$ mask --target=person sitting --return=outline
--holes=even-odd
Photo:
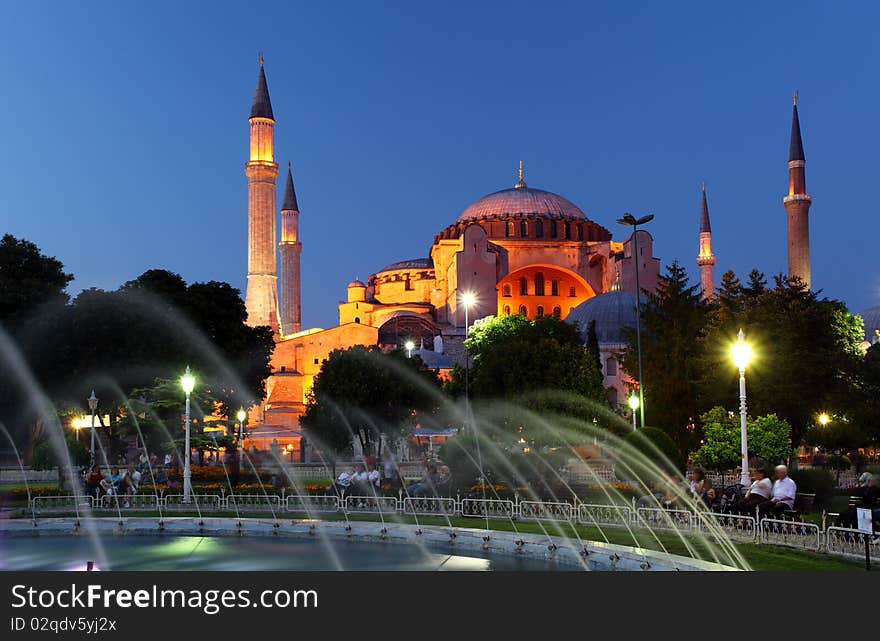
[[[406,491],[409,496],[418,497],[427,494],[435,495],[437,482],[439,481],[439,477],[436,463],[430,461],[426,466],[426,470],[424,476],[418,481],[412,483],[407,487]]]
[[[859,479],[858,486],[854,492],[854,496],[859,496],[859,501],[857,505],[842,513],[839,517],[840,526],[854,529],[857,527],[858,515],[858,508],[866,508],[872,510],[873,519],[875,524],[880,523],[880,488],[880,475],[873,475],[869,473],[863,473]]]
[[[94,465],[85,480],[86,490],[88,494],[94,498],[99,498],[103,493],[102,481],[104,481],[104,477],[98,465]]]
[[[707,506],[711,507],[717,498],[717,494],[710,479],[706,477],[701,469],[698,468],[694,470],[693,479],[690,483],[690,493],[693,498],[701,501]]]
[[[131,497],[137,493],[141,478],[141,474],[135,467],[134,463],[129,463],[127,470],[123,475],[120,484],[121,491],[126,496],[124,507],[130,507],[131,501]]]
[[[167,472],[164,466],[159,466],[156,471],[154,478],[155,484],[160,485],[167,485],[169,480]]]
[[[796,484],[788,475],[788,471],[786,465],[778,465],[775,469],[776,480],[773,484],[772,493],[770,501],[764,503],[759,506],[759,515],[771,514],[775,518],[783,516],[785,512],[794,509],[794,503],[796,495]]]
[[[376,457],[371,455],[366,458],[367,482],[370,493],[375,493],[381,488],[381,477],[377,465],[377,461]]]
[[[354,472],[350,477],[351,490],[355,493],[361,495],[369,495],[369,477],[364,464],[359,462],[355,466]]]
[[[349,492],[354,471],[352,468],[351,470],[341,472],[335,483],[330,486],[328,493],[335,493],[340,499],[344,499]]]
[[[743,515],[753,515],[756,508],[770,501],[773,489],[772,484],[764,469],[759,467],[753,471],[753,481],[745,495],[736,507]]]

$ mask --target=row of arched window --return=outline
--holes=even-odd
[[[520,305],[518,309],[517,313],[528,318],[529,316],[527,305]],[[553,306],[551,314],[556,318],[561,318],[561,307],[557,306]],[[540,305],[536,307],[536,317],[540,317],[545,316],[545,307]],[[506,304],[503,308],[503,314],[506,316],[511,314],[511,306]],[[569,314],[573,309],[574,308],[569,308]]]
[[[562,222],[554,220],[547,221],[545,226],[545,220],[537,219],[532,222],[535,238],[543,238],[545,235],[545,228],[546,226],[549,238],[555,239],[560,237],[560,233],[564,240],[571,240],[575,238],[579,241],[584,240],[584,232],[583,225],[577,224],[573,225],[569,222]],[[517,237],[517,225],[515,221],[510,220],[505,223],[505,236],[510,238]],[[524,219],[519,221],[519,232],[518,237],[529,237],[529,221]]]
[[[546,282],[543,273],[536,273],[534,281],[534,296],[542,296],[546,295]],[[529,283],[527,278],[523,277],[519,279],[519,295],[524,296],[529,295]],[[550,282],[550,296],[560,296],[560,287],[559,280],[553,278]],[[502,288],[502,296],[509,297],[512,295],[512,289],[510,284],[505,284]],[[569,297],[576,297],[576,286],[570,286],[568,292]]]

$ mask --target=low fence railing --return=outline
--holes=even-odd
[[[737,541],[784,546],[848,557],[863,557],[866,541],[873,557],[880,556],[880,537],[865,534],[857,530],[833,526],[825,528],[806,522],[727,513],[719,513],[622,505],[479,498],[439,497],[347,496],[343,499],[335,495],[318,495],[232,494],[228,495],[192,494],[187,502],[181,494],[159,496],[146,494],[130,496],[105,496],[99,498],[69,495],[32,497],[29,506],[35,515],[49,515],[90,509],[102,513],[119,511],[125,513],[156,509],[180,512],[265,511],[291,513],[308,516],[316,514],[360,514],[507,519],[514,521],[544,521],[592,526],[700,533],[709,536],[722,533]]]

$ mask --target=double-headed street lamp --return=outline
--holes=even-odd
[[[644,382],[642,368],[641,341],[640,316],[640,296],[641,292],[639,282],[639,256],[637,231],[639,225],[643,225],[653,220],[654,214],[649,214],[638,219],[629,213],[625,213],[618,223],[633,228],[633,248],[632,255],[635,268],[636,308],[636,321],[637,343],[639,411],[641,429],[645,428]]]
[[[195,384],[195,378],[192,374],[189,365],[180,380],[182,388],[186,395],[185,408],[185,450],[183,483],[183,502],[189,504],[192,492],[191,481],[191,472],[190,465],[191,461],[190,448],[191,409],[190,400],[190,395],[194,388]]]
[[[747,415],[745,370],[751,360],[752,352],[750,344],[746,342],[743,330],[739,329],[737,340],[732,347],[732,354],[734,362],[739,369],[740,415],[742,468],[741,473],[741,484],[746,488],[749,484],[749,473],[747,431]]]
[[[90,465],[89,467],[90,473],[96,462],[95,451],[96,444],[95,421],[95,416],[98,403],[98,399],[93,388],[90,397],[87,398],[89,408],[91,412],[91,433],[90,456]]]

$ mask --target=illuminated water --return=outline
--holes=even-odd
[[[98,569],[124,571],[242,571],[261,570],[284,571],[320,571],[337,569],[325,546],[314,540],[280,540],[268,538],[231,538],[165,535],[107,538],[103,540],[107,566]],[[517,571],[576,570],[576,567],[532,558],[500,555],[484,555],[474,550],[458,550],[454,555],[444,550],[408,545],[350,541],[336,544],[335,552],[344,569],[358,571]],[[52,537],[35,538],[13,537],[0,539],[0,571],[39,570],[82,570],[94,554],[92,544],[84,537]]]

